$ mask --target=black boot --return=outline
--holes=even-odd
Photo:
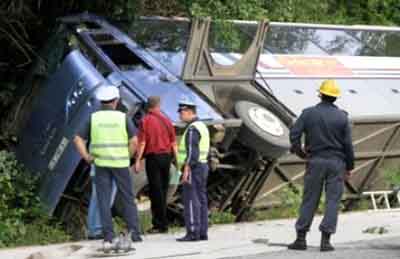
[[[181,242],[193,242],[198,241],[200,240],[199,236],[196,235],[192,233],[187,233],[184,237],[176,239],[176,241]]]
[[[306,232],[297,232],[297,237],[295,241],[292,244],[288,245],[288,249],[295,250],[305,250],[307,249],[306,238]]]
[[[330,238],[331,234],[330,233],[322,232],[321,243],[320,247],[320,251],[323,252],[333,251],[335,250],[333,246],[332,246],[330,242]]]

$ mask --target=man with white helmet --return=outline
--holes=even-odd
[[[96,93],[96,97],[101,101],[102,106],[100,110],[92,114],[90,119],[78,133],[75,137],[74,141],[78,151],[85,161],[90,164],[94,163],[96,171],[95,181],[100,212],[100,216],[103,227],[104,239],[104,250],[111,249],[114,236],[110,204],[112,184],[112,179],[116,182],[118,191],[124,204],[123,216],[127,224],[128,229],[131,234],[132,241],[137,242],[141,240],[138,224],[138,216],[132,188],[132,180],[129,171],[130,159],[133,155],[135,147],[135,136],[136,130],[131,121],[124,113],[116,110],[120,97],[118,88],[112,85],[104,85],[99,88]],[[90,140],[90,153],[86,147],[85,140]]]
[[[326,80],[322,82],[319,90],[321,102],[315,106],[305,109],[301,114],[290,131],[291,151],[306,160],[306,172],[304,178],[304,188],[303,199],[300,210],[300,214],[296,224],[297,238],[294,243],[289,245],[289,249],[300,250],[307,250],[306,235],[310,228],[321,197],[322,190],[325,189],[326,195],[325,214],[319,228],[322,233],[320,251],[333,251],[334,249],[330,242],[330,238],[331,234],[335,233],[338,219],[339,206],[344,187],[344,179],[351,177],[351,171],[354,167],[354,154],[352,141],[350,124],[346,113],[333,104],[340,95],[340,89],[335,80]],[[305,146],[302,145],[302,139],[303,133],[305,136]]]
[[[210,145],[210,140],[209,131],[206,125],[202,121],[198,120],[196,113],[196,104],[187,98],[182,98],[179,103],[179,107],[178,112],[182,121],[188,124],[178,146],[178,152],[177,161],[178,167],[183,173],[182,177],[183,187],[184,216],[187,234],[183,237],[176,240],[178,241],[199,241],[208,239],[208,214],[207,191],[208,166],[207,161]]]

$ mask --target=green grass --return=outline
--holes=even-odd
[[[38,220],[32,224],[25,225],[23,228],[23,232],[14,239],[13,242],[8,245],[8,247],[20,246],[39,245],[53,244],[67,242],[71,240],[71,237],[63,230],[61,226],[57,225],[50,225],[46,222]]]

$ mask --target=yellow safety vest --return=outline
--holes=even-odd
[[[199,121],[195,121],[188,126],[185,131],[181,138],[178,148],[178,154],[177,161],[179,170],[183,165],[185,162],[187,157],[186,146],[186,135],[190,127],[193,126],[199,131],[201,138],[200,136],[199,149],[200,154],[199,157],[199,162],[204,163],[206,164],[210,146],[210,136],[209,131],[207,127],[203,122]]]
[[[91,115],[91,138],[90,151],[95,159],[94,161],[95,165],[102,167],[121,168],[129,167],[130,162],[129,147],[129,142],[126,121],[126,115],[121,112],[113,110],[107,110],[105,111],[100,111],[96,112]]]

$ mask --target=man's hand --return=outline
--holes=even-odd
[[[94,162],[94,158],[88,151],[86,147],[86,141],[82,138],[80,136],[76,135],[73,140],[75,145],[78,152],[81,156],[88,164],[92,164]]]
[[[146,145],[146,143],[144,142],[138,142],[138,150],[136,154],[135,167],[135,173],[137,174],[143,171],[143,162],[142,160],[144,152]]]
[[[137,174],[138,174],[142,171],[143,167],[142,165],[143,165],[142,161],[139,159],[138,158],[135,162],[135,167],[134,167],[136,175]]]
[[[346,171],[345,176],[346,177],[344,177],[346,181],[349,181],[351,178],[353,173],[350,169],[349,171]]]
[[[175,158],[173,158],[171,162],[173,166],[174,164],[175,168],[179,169],[178,168],[178,166],[177,159]]]
[[[92,155],[88,154],[87,153],[84,157],[84,159],[88,164],[92,164],[94,161],[94,157]]]
[[[290,152],[295,154],[302,159],[306,160],[308,159],[308,155],[307,150],[303,147],[298,147],[298,148],[293,146],[290,148]]]
[[[185,165],[183,171],[182,179],[181,182],[184,183],[190,183],[190,177],[191,171],[189,165]]]
[[[177,160],[178,162],[178,149],[177,144],[175,141],[173,144],[172,142],[173,156],[174,156],[173,160],[173,164],[177,167],[178,165]]]

